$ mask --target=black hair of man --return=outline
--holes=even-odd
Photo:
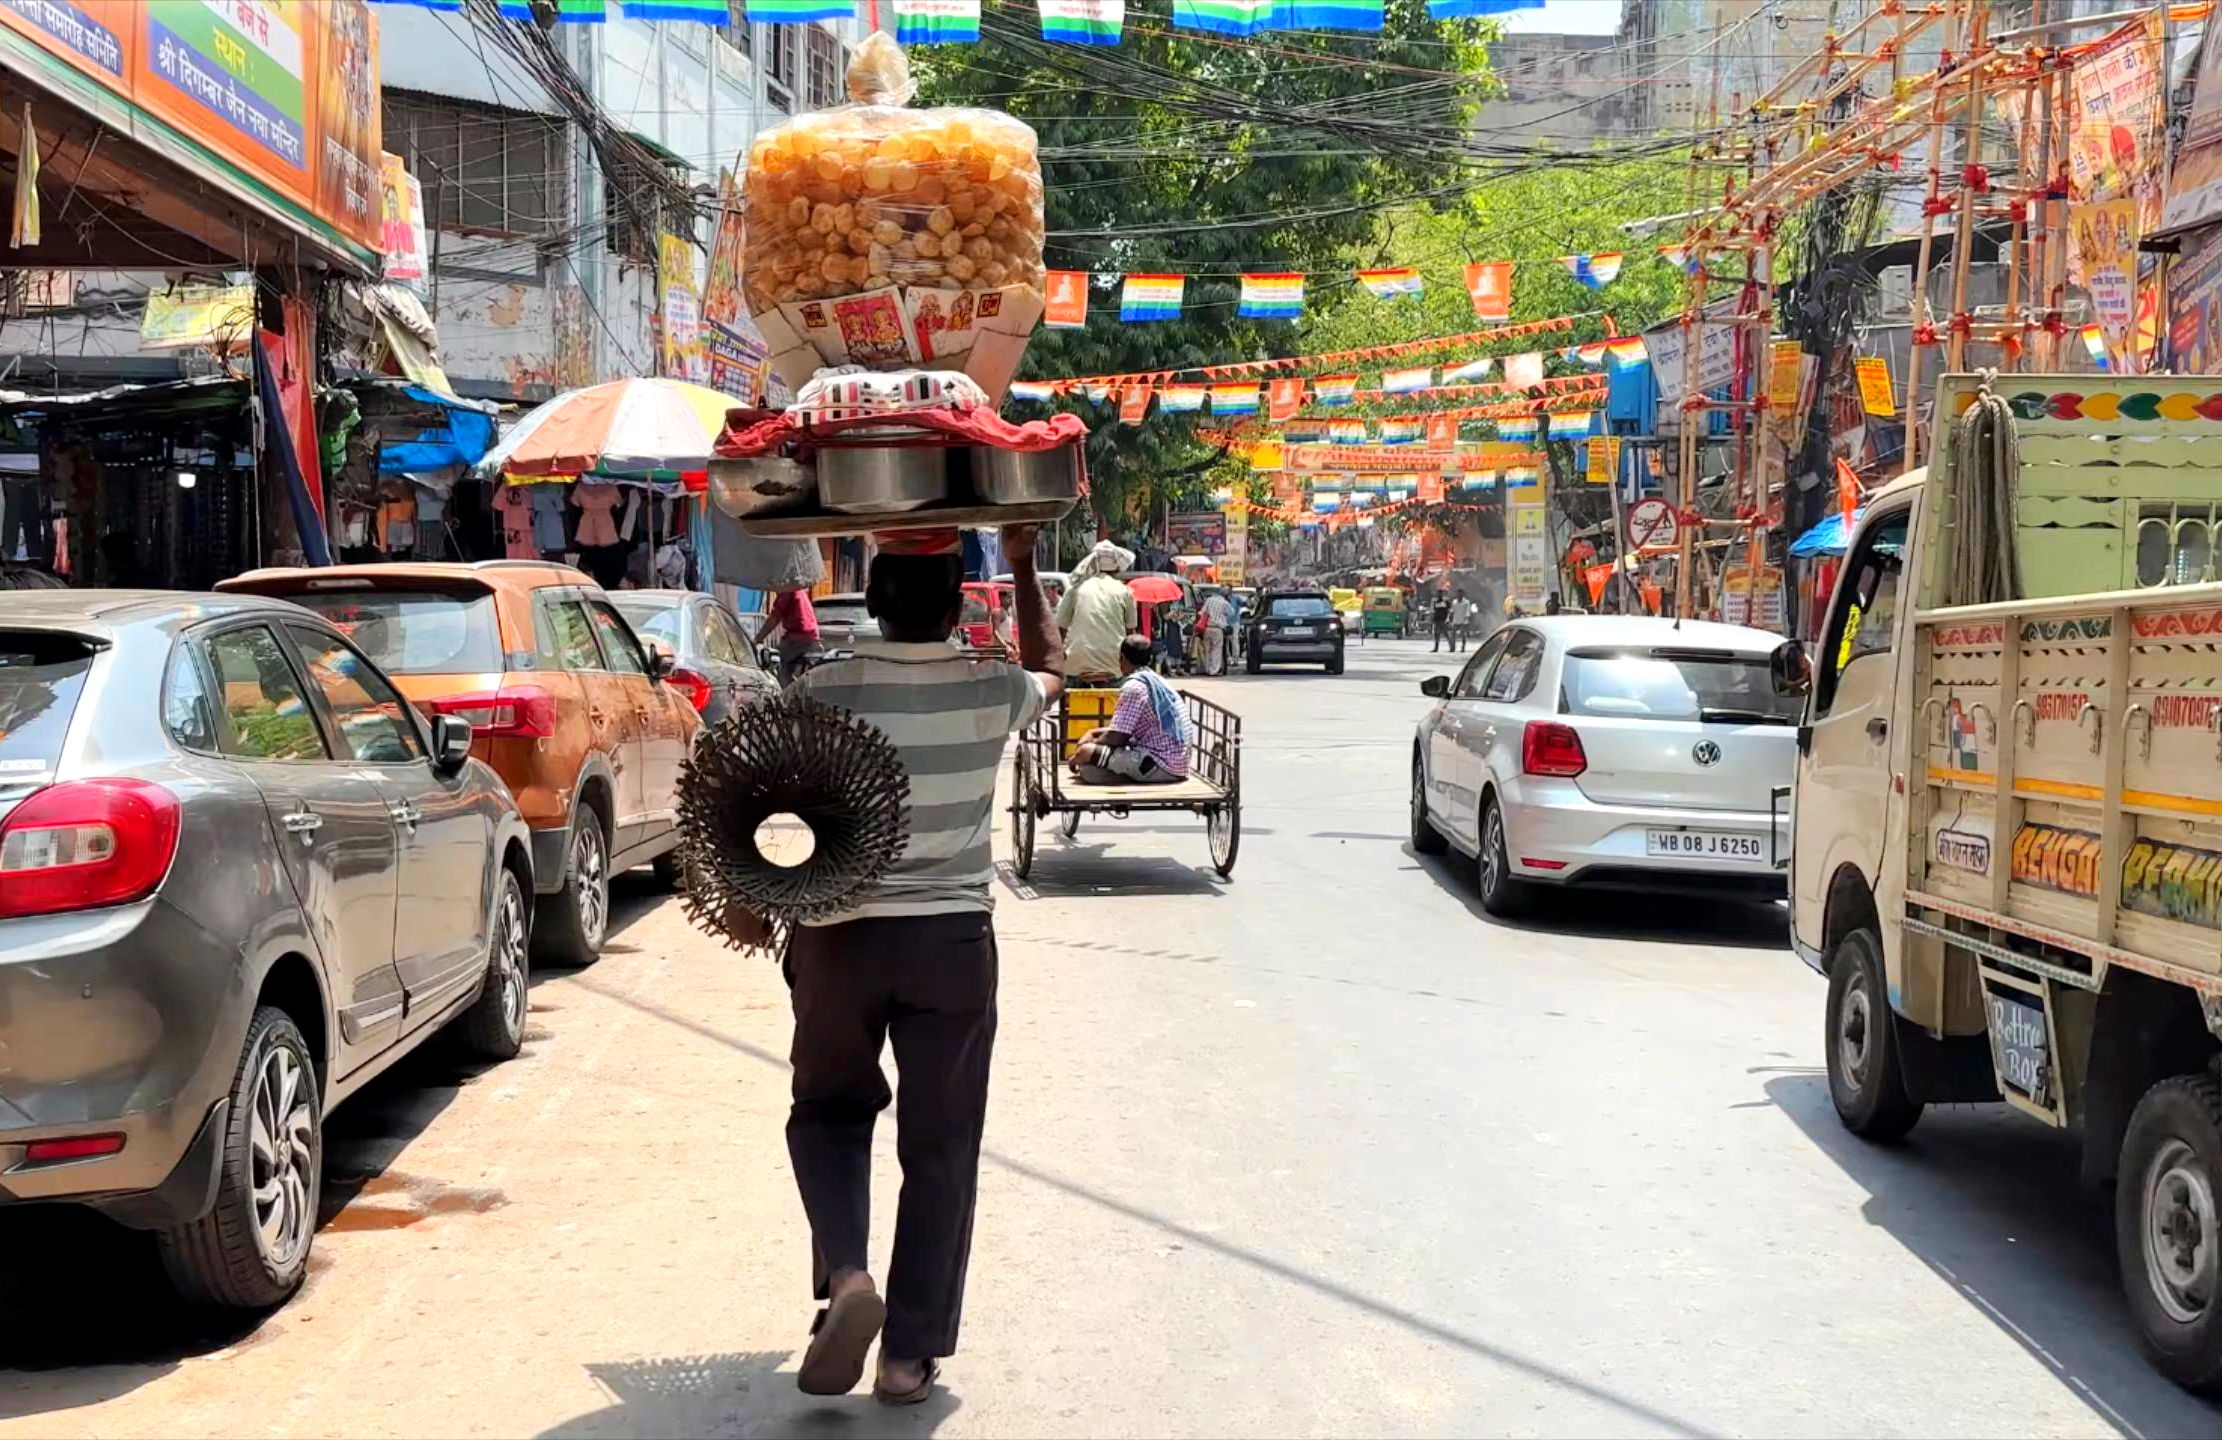
[[[866,591],[867,612],[880,622],[884,637],[893,642],[928,643],[946,641],[958,622],[962,600],[963,562],[960,554],[910,555],[883,553],[872,559]]]
[[[1151,668],[1154,657],[1152,641],[1139,634],[1128,634],[1122,640],[1120,650],[1122,674],[1130,674],[1136,671]]]

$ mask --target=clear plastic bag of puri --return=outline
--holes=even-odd
[[[966,108],[910,109],[914,89],[902,51],[886,33],[873,33],[858,47],[846,77],[852,103],[804,116],[759,136],[748,156],[745,294],[752,315],[770,343],[773,369],[798,391],[821,366],[852,364],[878,370],[917,368],[962,370],[1000,402],[1044,309],[1043,192],[1036,138],[1031,128],[1002,112]]]

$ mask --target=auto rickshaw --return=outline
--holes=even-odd
[[[1408,636],[1409,632],[1405,592],[1398,586],[1367,587],[1362,596],[1364,634],[1369,637],[1376,634]]]

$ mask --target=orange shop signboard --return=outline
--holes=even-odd
[[[377,26],[365,0],[42,0],[0,4],[0,24],[217,154],[243,177],[291,203],[340,237],[375,252],[380,248],[379,156],[382,147]]]

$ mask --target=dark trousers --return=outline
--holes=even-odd
[[[1441,650],[1450,633],[1447,615],[1435,615],[1432,620],[1433,650]]]
[[[970,1248],[991,1053],[996,1026],[997,948],[989,914],[975,913],[859,920],[831,927],[796,927],[786,962],[796,1024],[791,1053],[793,1103],[785,1132],[800,1194],[812,1230],[814,1294],[825,1299],[829,1275],[845,1267],[868,1271],[871,1141],[875,1119],[892,1098],[879,1061],[884,1042],[892,1040],[900,1087],[896,1100],[897,1150],[902,1176],[891,1265],[886,1274],[884,1352],[905,1360],[947,1356],[955,1350]]]

